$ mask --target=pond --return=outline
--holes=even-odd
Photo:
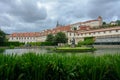
[[[111,54],[118,54],[116,53],[120,54],[120,48],[100,48],[98,49],[94,52],[97,56],[98,55]]]
[[[46,54],[47,53],[47,54],[55,53],[55,52],[48,51],[50,50],[44,49],[44,48],[32,48],[32,49],[7,49],[4,51],[4,54],[18,54],[19,55],[19,54],[28,53],[28,52],[40,53],[40,54]],[[103,48],[100,49],[100,48],[93,52],[81,52],[81,53],[93,53],[97,55],[104,55],[104,54],[116,54],[116,53],[120,53],[120,48],[114,48],[114,49],[113,48],[104,48],[104,49]],[[77,54],[81,54],[79,52],[73,52]],[[74,54],[69,52],[69,54]],[[68,53],[67,54],[68,54]]]

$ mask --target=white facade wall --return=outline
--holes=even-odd
[[[99,27],[100,23],[99,21],[92,21],[90,22],[82,23],[79,25],[84,26],[90,26],[91,28],[95,27]]]
[[[44,42],[46,40],[47,36],[39,36],[41,37],[37,37],[37,41],[40,42]]]
[[[36,37],[11,37],[10,36],[9,41],[15,42],[15,41],[27,43],[28,42],[37,42]]]
[[[100,21],[93,21],[95,22],[90,22],[91,27],[98,27],[100,25],[99,22]]]
[[[68,40],[72,39],[74,37],[75,39],[77,39],[76,41],[79,41],[75,43],[78,43],[80,40],[84,39],[84,37],[101,37],[101,36],[114,36],[114,35],[120,35],[120,30],[95,31],[95,32],[93,31],[93,32],[83,32],[83,33],[79,33],[79,34],[73,35],[74,33],[68,32]],[[109,42],[110,40],[106,39]],[[70,44],[70,42],[67,43]],[[117,40],[117,39],[114,39]],[[71,34],[71,35],[70,35]],[[79,40],[78,39],[79,39]],[[114,40],[113,41],[114,41]]]

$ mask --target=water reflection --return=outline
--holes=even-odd
[[[44,53],[48,53],[47,50],[43,49],[6,49],[4,53],[7,54],[20,54],[32,52],[35,53],[42,53],[40,54]]]
[[[104,48],[100,49],[97,49],[95,52],[96,55],[100,55],[109,54],[115,54],[119,53],[120,55],[120,48]]]
[[[43,48],[42,49],[36,48],[37,49],[33,48],[35,49],[6,49],[4,53],[7,54],[21,54],[31,52],[43,54],[46,53],[54,53],[56,52],[52,52]],[[111,48],[113,49],[107,48],[105,49],[97,49],[96,51],[92,52],[81,52],[82,54],[86,53],[84,54],[91,54],[100,55],[109,54],[113,54],[120,53],[120,48],[113,48],[115,49]],[[67,52],[69,53],[65,53],[69,55],[70,54],[80,54],[80,52]],[[63,51],[62,54],[64,54]]]

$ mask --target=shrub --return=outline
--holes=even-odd
[[[40,46],[41,44],[41,42],[29,42],[31,43],[26,43],[32,46]]]
[[[94,44],[94,37],[86,37],[85,36],[84,41],[79,41],[77,46],[81,46],[80,47],[83,45],[90,45]]]
[[[3,53],[5,50],[5,48],[0,48],[0,53]]]
[[[10,49],[14,49],[15,47],[12,45],[9,46]]]
[[[49,42],[41,42],[41,46],[53,46],[54,44],[55,43]]]
[[[17,46],[24,45],[24,43],[16,42],[0,42],[0,46],[12,46],[10,45]]]

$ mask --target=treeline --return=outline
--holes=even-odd
[[[0,42],[0,46],[4,46],[2,47],[9,46],[20,46],[25,44],[26,43],[16,42]]]
[[[113,22],[116,24],[114,24],[103,22],[103,25],[99,27],[101,28],[105,28],[117,26],[120,26],[120,20],[117,20]]]
[[[26,43],[30,46],[54,46],[59,44],[57,43],[67,43],[67,39],[68,40],[65,34],[66,33],[60,32],[59,32],[55,35],[51,34],[47,35],[47,37],[45,41],[46,42],[32,42]]]
[[[58,45],[58,43],[67,43],[68,39],[66,35],[64,35],[66,34],[62,32],[59,32],[55,35],[51,34],[47,35],[46,43],[47,42],[49,42],[53,44],[54,45]]]

